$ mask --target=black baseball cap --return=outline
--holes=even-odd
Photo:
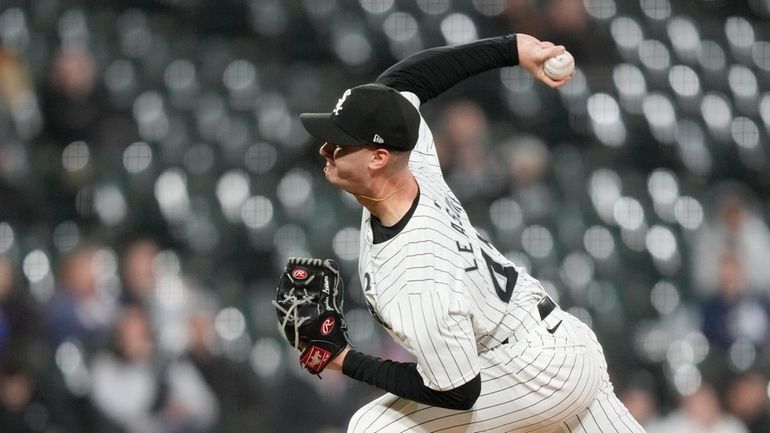
[[[322,141],[344,146],[357,145],[371,145],[404,151],[413,150],[418,139],[420,122],[421,118],[416,108],[407,99],[394,89],[381,84],[371,83],[347,89],[330,113],[301,113],[300,118],[304,127],[312,136]]]

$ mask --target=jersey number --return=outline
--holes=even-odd
[[[374,308],[367,298],[365,301],[368,309],[373,318],[384,327],[390,330],[391,328],[381,317]],[[371,278],[368,272],[364,274],[365,286],[364,290],[367,294],[371,289]]]
[[[510,301],[518,276],[518,274],[514,267],[505,266],[495,261],[482,250],[481,252],[487,266],[497,295],[503,302],[507,303]]]

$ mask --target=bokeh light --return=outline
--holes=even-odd
[[[681,298],[678,289],[669,281],[662,280],[654,285],[650,293],[650,301],[654,308],[662,315],[670,314],[679,306]]]
[[[148,144],[143,142],[135,142],[127,147],[123,154],[123,165],[128,172],[134,174],[139,173],[148,168],[152,161],[153,155],[152,150]]]
[[[614,239],[611,232],[606,228],[602,226],[592,226],[585,232],[583,241],[586,251],[593,257],[599,259],[607,259],[613,254],[615,247]]]
[[[37,283],[43,280],[51,271],[50,259],[46,253],[38,248],[29,253],[24,257],[22,266],[24,274],[31,283]]]
[[[15,239],[15,235],[13,229],[9,223],[5,222],[0,222],[0,254],[6,253],[14,244]]]
[[[515,200],[508,198],[500,198],[491,204],[489,212],[490,218],[494,225],[501,230],[510,231],[514,230],[521,226],[523,219],[523,214],[520,206]]]
[[[543,258],[547,256],[552,252],[554,243],[552,234],[547,228],[537,225],[525,227],[522,233],[521,240],[522,245],[527,254],[535,258]]]
[[[76,172],[86,167],[90,159],[90,152],[88,147],[85,142],[77,141],[69,144],[62,152],[62,163],[64,168],[69,172]]]
[[[584,0],[584,3],[586,10],[590,16],[602,20],[612,18],[617,13],[617,7],[614,0]]]
[[[252,229],[261,229],[273,220],[273,205],[269,198],[262,196],[252,196],[245,200],[241,209],[241,219],[246,226]]]
[[[244,333],[246,328],[245,316],[237,309],[233,307],[227,307],[217,313],[215,321],[215,328],[220,337],[226,340],[231,341],[236,339]]]
[[[346,227],[336,233],[332,241],[332,247],[336,255],[341,259],[345,261],[352,261],[358,259],[358,254],[360,239],[360,229],[353,227]]]

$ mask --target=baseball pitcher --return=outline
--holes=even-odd
[[[644,431],[614,395],[602,349],[592,330],[556,305],[537,280],[508,260],[472,226],[462,205],[444,181],[430,128],[419,113],[419,107],[463,79],[497,67],[520,65],[539,80],[555,89],[570,80],[554,81],[543,72],[544,61],[563,53],[566,49],[521,33],[421,51],[389,68],[375,82],[348,89],[329,113],[305,113],[300,116],[306,131],[322,142],[319,153],[325,160],[324,175],[330,183],[354,195],[362,207],[359,271],[365,297],[372,315],[397,342],[417,358],[415,363],[401,363],[374,357],[349,348],[342,308],[342,282],[335,261],[312,258],[290,258],[278,286],[276,304],[280,324],[288,340],[301,351],[300,362],[315,375],[329,367],[387,392],[362,408],[350,420],[348,433],[393,432],[547,432],[636,433]]]

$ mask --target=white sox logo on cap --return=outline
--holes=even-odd
[[[342,146],[367,145],[381,146],[400,151],[412,150],[418,141],[421,118],[417,109],[407,98],[394,89],[381,84],[371,83],[346,89],[330,113],[301,113],[300,118],[306,130],[314,137],[322,141]]]
[[[347,89],[342,96],[338,101],[335,107],[332,112],[335,114],[333,115],[339,115],[339,112],[343,109],[343,105],[348,96],[351,94],[351,89]]]

